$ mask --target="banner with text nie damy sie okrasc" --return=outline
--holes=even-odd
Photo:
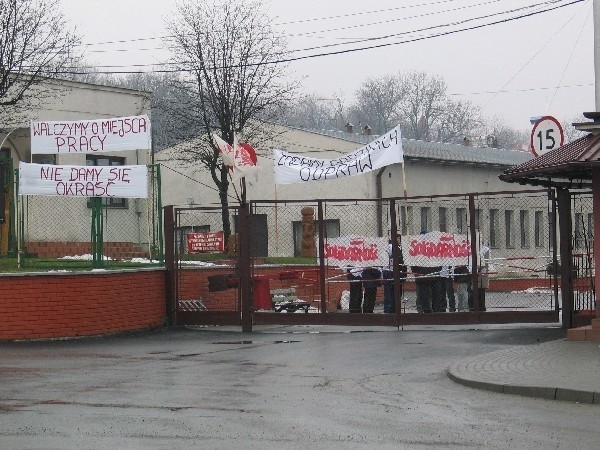
[[[108,197],[131,198],[148,198],[147,175],[147,167],[143,165],[115,166],[92,166],[52,165],[38,164],[19,162],[19,195],[41,195],[71,197]]]
[[[319,159],[302,156],[276,149],[274,151],[275,184],[282,184],[301,183],[337,179],[361,174],[381,168],[391,164],[403,162],[403,154],[400,127],[398,126],[392,130],[380,136],[365,146],[335,159]]]

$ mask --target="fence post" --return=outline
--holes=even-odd
[[[165,252],[166,284],[166,313],[167,319],[170,325],[177,325],[176,308],[177,296],[176,273],[175,238],[175,212],[174,205],[164,206],[164,214]]]
[[[102,268],[104,263],[103,252],[103,206],[101,197],[93,197],[90,199],[91,207],[91,242],[93,262],[92,266],[95,268]]]
[[[238,266],[240,282],[241,310],[242,332],[252,332],[252,297],[251,274],[250,266],[251,262],[250,249],[250,215],[248,203],[243,202],[239,207],[238,220]]]
[[[153,177],[152,175],[153,187],[153,198],[156,198],[155,202],[152,206],[152,220],[153,224],[152,229],[152,238],[154,249],[158,254],[158,260],[160,264],[164,264],[164,241],[163,230],[161,225],[160,214],[162,210],[161,179],[160,165],[152,165]],[[155,243],[156,236],[158,239],[158,244]],[[159,220],[155,220],[157,215],[159,216]],[[157,184],[154,186],[154,181]]]
[[[550,237],[552,245],[552,279],[554,295],[554,306],[557,316],[560,308],[559,303],[559,285],[558,280],[559,276],[558,247],[558,241],[559,227],[557,227],[557,220],[558,216],[557,211],[557,197],[554,189],[550,189],[549,193],[552,204],[552,236]]]
[[[475,311],[479,312],[479,278],[478,255],[478,248],[479,242],[477,238],[477,223],[475,199],[475,194],[469,194],[469,221],[470,229],[471,251],[471,284],[472,306]]]
[[[394,289],[393,290],[394,296],[393,300],[395,313],[397,321],[401,312],[402,304],[403,285],[401,283],[400,278],[401,274],[399,269],[399,251],[403,251],[396,245],[398,233],[396,207],[395,199],[390,199],[390,211],[391,233],[390,237],[392,244],[392,261],[393,279],[392,281]]]
[[[319,281],[321,297],[321,302],[320,306],[322,315],[326,314],[327,310],[326,278],[325,255],[324,247],[325,233],[325,227],[323,205],[323,200],[318,200],[318,212],[319,234],[319,260],[320,274]]]
[[[564,188],[558,188],[557,196],[560,232],[559,231],[560,247],[561,283],[562,301],[562,322],[563,328],[572,328],[572,322],[573,289],[572,280],[572,237],[571,196],[569,190]]]

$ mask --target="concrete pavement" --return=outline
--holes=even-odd
[[[600,405],[600,342],[583,342],[560,339],[533,346],[520,346],[479,355],[453,363],[448,369],[449,378],[462,385],[496,392],[517,395]],[[312,332],[326,333],[331,332],[360,332],[382,330],[376,327],[359,327],[355,329],[345,329],[333,327],[316,327]],[[274,327],[270,330],[274,332],[301,333],[310,332],[307,328],[281,327]],[[424,329],[453,330],[464,328],[459,326],[437,326]],[[270,327],[254,327],[257,333],[269,333]],[[405,327],[405,330],[417,330],[421,327]],[[489,325],[488,328],[503,328],[497,325]],[[479,328],[485,329],[487,325],[480,325]],[[505,328],[517,326],[508,324]],[[536,325],[541,328],[547,325]]]
[[[475,356],[452,364],[448,370],[448,374],[451,379],[463,385],[503,393],[584,403],[592,403],[600,405],[600,342],[572,342],[565,339],[546,342],[535,346],[520,346]]]

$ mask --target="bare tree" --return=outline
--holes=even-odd
[[[399,106],[402,100],[403,91],[399,77],[391,76],[384,76],[379,78],[370,78],[364,81],[356,93],[357,100],[355,105],[351,109],[350,114],[354,121],[364,126],[370,126],[374,134],[382,134],[395,126],[399,123]]]
[[[345,113],[342,99],[336,95],[326,98],[314,94],[301,97],[296,101],[289,105],[280,121],[286,125],[309,129],[319,130],[330,129],[341,129],[344,125]]]
[[[563,120],[562,123],[564,134],[564,139],[566,144],[586,135],[587,133],[576,129],[573,125],[575,123],[585,123],[589,122],[589,119],[585,118],[582,113],[578,116],[572,117],[568,119]]]
[[[17,114],[25,108],[29,102],[41,95],[40,89],[34,92],[34,87],[39,86],[48,78],[56,78],[76,59],[75,50],[79,40],[74,31],[70,31],[60,10],[58,0],[0,0],[0,113],[6,123],[7,116]]]
[[[496,116],[486,121],[484,125],[484,133],[487,139],[492,140],[496,143],[494,147],[510,150],[523,151],[529,151],[529,141],[530,133],[526,130],[518,130],[513,128],[506,124],[503,118]]]
[[[477,133],[482,123],[480,109],[470,102],[456,101],[449,99],[446,93],[446,85],[442,78],[430,76],[423,72],[407,72],[409,73],[366,79],[356,93],[357,100],[347,114],[354,122],[371,126],[374,134],[381,134],[400,123],[404,137],[423,140],[435,140],[441,142],[461,142],[464,137]]]
[[[482,120],[479,107],[467,101],[457,101],[447,100],[444,111],[435,127],[438,142],[453,143],[461,143],[465,137],[472,136],[478,133],[482,125]]]
[[[195,95],[193,103],[187,105],[187,121],[191,127],[200,128],[202,133],[201,145],[189,147],[183,156],[189,161],[199,162],[209,171],[218,190],[223,212],[223,225],[226,238],[230,233],[229,215],[227,211],[229,183],[228,170],[219,157],[218,148],[212,138],[213,131],[232,144],[234,133],[246,132],[246,125],[253,119],[274,117],[290,101],[297,86],[287,78],[286,64],[279,63],[286,55],[286,42],[282,34],[275,33],[261,1],[227,0],[184,0],[179,3],[176,17],[167,24],[172,36],[168,42],[174,56],[175,66],[188,73],[187,86]],[[241,192],[240,200],[245,202],[245,193]]]
[[[399,105],[399,110],[403,126],[403,133],[407,137],[419,140],[431,140],[434,127],[442,118],[446,109],[446,83],[442,78],[430,76],[423,72],[410,72],[400,76],[401,93],[402,99]]]

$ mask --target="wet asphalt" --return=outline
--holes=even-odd
[[[511,326],[459,327],[367,328],[353,329],[334,327],[256,327],[252,334],[220,327],[184,328],[102,337],[68,340],[0,343],[0,449],[47,449],[96,448],[100,449],[247,448],[299,449],[314,448],[597,448],[600,441],[600,406],[531,398],[479,390],[453,382],[448,376],[448,368],[462,359],[517,346],[534,347],[548,341],[564,339],[565,333],[559,326],[515,325]]]

